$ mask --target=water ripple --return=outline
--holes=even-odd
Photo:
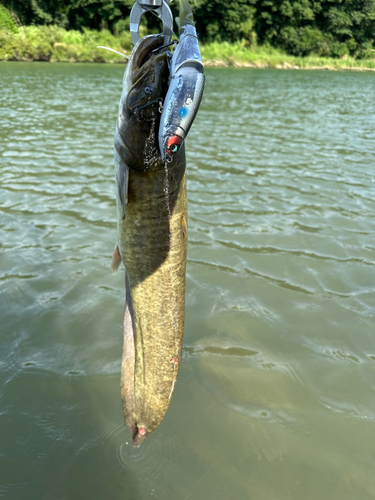
[[[136,451],[123,424],[119,385],[125,271],[112,275],[109,267],[116,238],[116,212],[113,167],[113,133],[124,68],[108,65],[1,64],[0,127],[0,293],[1,355],[0,359],[1,439],[8,461],[1,464],[9,479],[1,485],[0,495],[10,499],[39,498],[41,479],[47,484],[44,495],[53,498],[216,498],[290,498],[292,491],[298,499],[367,498],[375,491],[371,435],[374,418],[375,240],[375,179],[374,175],[375,85],[373,75],[361,73],[230,70],[208,70],[205,97],[187,141],[189,236],[187,268],[185,342],[180,375],[170,409],[160,428]]]

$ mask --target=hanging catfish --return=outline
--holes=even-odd
[[[185,277],[187,241],[186,164],[183,137],[178,150],[166,155],[159,151],[158,133],[168,121],[168,131],[174,122],[167,112],[177,95],[169,90],[174,84],[174,77],[170,78],[170,68],[176,67],[176,56],[183,58],[183,53],[177,49],[172,55],[165,44],[164,35],[149,35],[137,41],[127,64],[115,133],[115,160],[118,218],[118,237],[112,261],[112,270],[116,271],[122,261],[126,267],[125,280],[126,295],[123,334],[123,354],[121,372],[121,393],[126,424],[129,428],[136,448],[160,424],[167,410],[174,390],[181,358],[184,323]],[[181,8],[182,27],[185,27],[185,17]],[[163,101],[167,114],[160,115]],[[184,129],[186,135],[191,123]],[[181,127],[180,119],[175,126]]]

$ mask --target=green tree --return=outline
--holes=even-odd
[[[19,30],[12,16],[10,11],[7,8],[0,4],[0,30],[3,30],[7,32],[11,32],[15,33]]]
[[[56,24],[64,27],[68,27],[68,22],[66,14],[68,9],[69,0],[4,0],[3,3],[7,8],[16,12],[23,25],[37,24],[35,25],[52,24]]]
[[[375,57],[374,45],[375,35],[375,0],[190,0],[193,8],[198,34],[203,42],[232,42],[243,40],[250,44],[256,41],[282,48],[293,55],[307,55],[311,53],[339,57],[349,54],[359,57]],[[71,29],[81,30],[85,27],[99,30],[105,27],[116,33],[128,28],[130,11],[134,0],[0,0],[7,8],[15,11],[23,24],[54,24]],[[160,21],[150,14],[142,20],[143,26],[147,25],[152,31],[160,30]],[[174,16],[178,15],[178,1],[174,0],[170,3]]]
[[[318,20],[320,26],[323,31],[331,34],[336,43],[344,44],[348,52],[360,56],[374,57],[373,51],[375,35],[375,0],[327,0],[322,3],[322,10]]]
[[[237,41],[244,38],[250,41],[253,39],[253,32],[255,8],[256,0],[196,0],[191,2],[198,31],[201,40],[206,41],[216,41],[220,42],[225,41]]]
[[[127,17],[133,4],[133,0],[71,0],[69,6],[68,12],[69,26],[75,29],[80,29],[83,27],[88,27],[92,29],[98,29],[107,28],[113,31],[115,24],[122,19]]]

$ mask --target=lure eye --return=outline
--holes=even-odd
[[[178,136],[170,136],[167,142],[167,147],[166,149],[169,154],[176,154],[179,150],[182,143],[182,139]]]

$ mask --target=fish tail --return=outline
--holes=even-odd
[[[133,438],[133,447],[138,448],[140,445],[148,435],[149,433],[143,429],[138,427],[136,435]]]

